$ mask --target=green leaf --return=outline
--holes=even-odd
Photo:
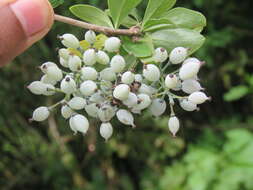
[[[139,23],[138,22],[129,16],[128,16],[122,21],[121,25],[127,27],[128,28],[132,28],[130,27],[135,26]]]
[[[145,32],[149,32],[163,29],[168,28],[173,28],[173,24],[171,24],[171,22],[169,20],[165,19],[152,19],[148,21],[144,27],[143,31]]]
[[[167,19],[170,23],[174,25],[174,28],[186,28],[195,30],[201,32],[206,25],[206,19],[204,15],[199,12],[184,8],[178,7],[179,8],[175,8],[169,11],[162,16],[163,19]]]
[[[105,26],[113,28],[113,26],[110,19],[105,12],[95,7],[88,5],[83,5],[79,4],[81,5],[75,5],[71,7],[70,6],[70,10],[74,15],[83,20],[90,23],[102,26]]]
[[[161,16],[163,14],[168,10],[173,7],[176,2],[176,0],[149,0],[149,2],[146,10],[145,13],[143,21],[143,26],[145,25],[147,21],[148,21],[152,18],[157,18]]]
[[[130,37],[122,37],[123,45],[123,47],[128,53],[133,55],[137,57],[147,57],[152,56],[154,50],[152,42],[149,36],[147,36],[142,39],[134,43]]]
[[[108,0],[108,4],[112,18],[113,19],[115,28],[118,28],[122,22],[128,15],[142,0]]]
[[[68,50],[71,54],[78,55],[76,56],[82,57],[82,56],[81,52],[73,48],[68,48]]]
[[[224,100],[227,101],[234,101],[239,99],[243,97],[249,93],[249,88],[246,86],[241,85],[234,87],[228,92],[224,95]]]
[[[83,50],[86,50],[90,48],[92,46],[89,44],[90,43],[85,40],[81,40],[83,41],[80,41],[80,45]]]
[[[205,40],[205,39],[199,32],[188,29],[184,29],[183,28],[179,29],[166,29],[157,31],[151,34],[153,42],[156,48],[157,47],[162,47],[166,48],[169,52],[176,47],[180,46],[190,48],[189,55],[196,51],[198,49],[202,46]]]
[[[96,41],[93,46],[94,47],[99,50],[103,48],[106,40],[109,38],[103,34],[100,34],[96,36]]]
[[[140,21],[142,19],[137,8],[135,8],[128,14],[131,16],[137,21]]]
[[[50,0],[50,2],[53,8],[55,8],[64,3],[64,0]]]

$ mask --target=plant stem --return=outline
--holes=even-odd
[[[57,21],[61,22],[75,26],[98,32],[103,33],[109,36],[118,35],[135,36],[137,36],[141,34],[140,28],[138,26],[134,26],[129,29],[113,29],[108,27],[100,26],[93,24],[88,23],[74,19],[67,17],[55,14],[54,19]]]

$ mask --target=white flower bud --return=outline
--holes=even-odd
[[[59,61],[62,66],[66,68],[68,68],[69,67],[68,60],[66,60],[61,57],[60,56],[60,60]]]
[[[109,105],[104,105],[98,110],[97,114],[98,112],[98,115],[99,119],[103,122],[107,122],[111,120],[115,115],[115,111],[113,107]]]
[[[124,103],[123,104],[129,107],[133,107],[133,106],[137,105],[138,101],[138,98],[137,97],[134,93],[130,92],[128,98],[122,102]]]
[[[46,74],[42,76],[40,81],[46,84],[56,85],[57,83],[58,82],[48,77],[48,74],[47,76]]]
[[[39,95],[40,95],[44,94],[47,90],[47,85],[40,81],[35,81],[33,82],[26,87],[34,94]]]
[[[128,85],[124,84],[119,84],[121,85],[116,86],[113,92],[113,95],[115,98],[123,101],[127,99],[129,95],[130,91],[130,87]]]
[[[75,82],[70,76],[66,76],[61,82],[60,87],[63,92],[67,94],[71,94],[75,92],[77,87],[76,88],[76,84]]]
[[[66,119],[70,118],[74,112],[69,106],[65,105],[63,107],[62,105],[61,111],[61,115]]]
[[[84,108],[86,104],[86,100],[84,98],[78,97],[74,97],[68,102],[68,105],[71,109],[75,110],[79,110],[84,109]]]
[[[74,56],[70,56],[68,63],[68,66],[70,70],[74,72],[80,70],[81,68],[82,62],[79,56],[73,55]]]
[[[152,102],[149,96],[145,94],[140,94],[136,97],[138,97],[138,104],[135,106],[133,107],[137,110],[142,110],[150,106],[151,102]]]
[[[109,56],[103,51],[99,50],[96,54],[97,58],[97,62],[101,64],[105,65],[109,64],[110,60]]]
[[[118,73],[123,71],[125,67],[126,64],[124,59],[123,57],[119,55],[116,55],[111,59],[110,66],[113,72]]]
[[[46,91],[42,94],[46,96],[51,96],[55,94],[55,87],[54,86],[50,84],[46,84]]]
[[[113,129],[111,123],[107,122],[109,123],[102,123],[100,127],[100,134],[106,141],[111,137],[113,133]]]
[[[189,112],[193,111],[198,110],[197,105],[186,99],[185,99],[181,101],[180,100],[180,104],[181,108],[185,110],[185,111],[189,111]]]
[[[58,53],[60,57],[61,58],[65,60],[66,62],[69,58],[70,54],[69,50],[65,48],[60,48],[62,49],[59,49]]]
[[[85,64],[90,66],[95,64],[96,62],[97,56],[96,58],[96,53],[94,49],[89,49],[85,51],[83,55],[83,61]]]
[[[40,67],[41,71],[46,74],[47,70],[49,67],[54,67],[52,66],[57,67],[58,67],[55,63],[51,62],[47,62],[43,63]]]
[[[85,80],[96,80],[98,76],[98,74],[96,70],[97,69],[95,69],[91,67],[83,67],[81,71],[82,75],[82,79]]]
[[[188,98],[189,101],[195,104],[201,104],[205,102],[206,100],[210,100],[210,98],[206,96],[206,94],[202,92],[193,92]]]
[[[72,116],[69,121],[70,127],[74,132],[76,134],[78,132],[80,132],[86,134],[87,131],[89,127],[89,122],[85,116],[78,114],[73,116]]]
[[[113,88],[112,90],[113,86],[112,82],[108,81],[101,81],[100,87],[101,91],[104,91],[102,92],[108,95],[110,94],[111,95]]]
[[[119,38],[115,37],[112,37],[108,38],[105,42],[105,50],[109,52],[115,52],[119,51],[120,45],[121,47],[121,42]]]
[[[116,75],[112,70],[111,68],[107,68],[103,69],[100,73],[100,76],[102,80],[108,81],[112,81],[116,80]]]
[[[182,84],[181,80],[178,80],[177,84],[172,90],[176,91],[180,91],[182,88]]]
[[[95,103],[101,103],[105,101],[105,98],[101,95],[101,91],[97,91],[99,92],[93,94],[93,95],[90,96],[89,101]]]
[[[95,93],[97,89],[97,86],[95,82],[90,80],[86,80],[88,81],[84,81],[80,86],[80,89],[81,93],[85,96],[89,96]]]
[[[155,51],[155,53],[153,57],[154,61],[160,63],[164,62],[168,58],[168,54],[166,49],[162,48],[157,48]]]
[[[149,108],[150,111],[152,115],[157,117],[162,115],[165,111],[167,106],[166,107],[166,102],[162,99],[156,98],[158,99],[154,99],[151,104]]]
[[[179,75],[180,79],[184,80],[193,78],[198,73],[201,66],[201,64],[197,62],[189,62],[184,64],[183,64],[179,71]]]
[[[46,73],[50,79],[51,78],[53,80],[58,81],[62,80],[63,76],[62,70],[57,67],[59,66],[49,66],[46,71]]]
[[[182,83],[182,90],[186,93],[191,94],[191,93],[199,91],[203,89],[198,81],[197,81],[193,79],[186,79],[188,80],[184,80]]]
[[[90,30],[86,32],[85,35],[85,39],[88,43],[93,44],[96,42],[96,35],[94,31]]]
[[[76,49],[80,47],[80,44],[78,39],[72,34],[65,34],[60,37],[62,39],[61,42],[64,46],[68,48],[72,48]]]
[[[86,105],[85,108],[86,113],[90,116],[96,118],[98,117],[98,110],[99,110],[97,106],[96,107],[96,103],[91,103],[93,104]]]
[[[143,71],[143,76],[149,81],[150,81],[154,82],[159,80],[160,76],[160,71],[158,67],[156,65],[152,64],[147,64],[149,65],[146,65]]]
[[[137,114],[141,114],[141,110],[137,109],[136,109],[134,106],[131,110],[132,113]]]
[[[165,85],[168,89],[172,89],[176,87],[177,87],[178,83],[178,77],[176,75],[172,74],[168,74],[165,79]]]
[[[135,76],[132,72],[128,71],[124,73],[123,72],[121,79],[122,82],[126,84],[130,84],[134,82],[135,78]]]
[[[157,91],[158,90],[154,88],[143,83],[142,83],[139,89],[138,88],[138,93],[146,94],[150,96],[156,93]]]
[[[131,125],[132,127],[136,127],[134,123],[134,118],[132,114],[128,111],[124,109],[121,109],[117,111],[116,115],[119,121],[124,124],[127,125]]]
[[[192,57],[188,58],[182,63],[184,64],[189,62],[193,62],[200,63],[201,65],[201,61],[199,59]]]
[[[135,81],[141,83],[143,80],[143,78],[141,74],[135,74]]]
[[[36,109],[35,109],[33,113],[32,120],[35,121],[41,122],[42,121],[46,120],[49,116],[50,113],[47,107],[40,107]]]
[[[178,132],[180,125],[178,118],[176,116],[172,116],[172,118],[171,116],[168,122],[168,127],[173,136],[175,137],[177,132]]]
[[[177,64],[181,63],[186,59],[188,51],[187,48],[181,47],[176,47],[178,48],[174,48],[171,52],[169,56],[170,62],[173,64]]]

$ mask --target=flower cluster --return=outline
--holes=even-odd
[[[39,107],[33,112],[32,121],[44,121],[49,117],[51,110],[58,106],[61,106],[61,114],[64,118],[69,120],[70,127],[75,133],[80,132],[85,134],[89,127],[89,122],[88,117],[95,118],[101,121],[100,132],[101,136],[106,140],[110,138],[113,132],[113,128],[110,122],[115,116],[123,124],[135,127],[133,114],[140,114],[147,109],[153,116],[160,117],[166,110],[168,105],[171,113],[168,122],[168,127],[171,133],[175,136],[179,128],[179,121],[174,112],[173,108],[176,99],[182,108],[187,111],[191,111],[198,110],[198,105],[203,103],[210,98],[203,91],[198,79],[197,75],[203,63],[196,58],[188,58],[188,49],[183,47],[174,48],[169,54],[165,48],[159,48],[155,49],[152,59],[149,63],[144,63],[139,60],[134,64],[126,61],[126,53],[121,49],[122,43],[120,39],[116,37],[109,37],[102,40],[92,31],[85,32],[85,40],[80,42],[73,34],[65,34],[60,37],[61,43],[66,47],[58,50],[60,67],[56,64],[52,62],[46,62],[39,67],[44,74],[40,81],[34,81],[27,87],[31,92],[37,95],[51,96],[57,93],[62,93],[65,97],[53,106],[47,107]],[[174,69],[173,72],[166,73],[168,69]],[[100,48],[95,45],[99,40]],[[183,96],[176,95],[175,92],[183,94]],[[82,45],[85,42],[86,46]]]

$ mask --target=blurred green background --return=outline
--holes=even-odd
[[[84,137],[80,135],[73,136],[66,121],[60,117],[58,111],[51,116],[48,122],[40,123],[27,123],[33,109],[41,105],[48,105],[52,103],[52,98],[39,97],[31,94],[23,87],[41,76],[39,70],[35,68],[47,60],[56,60],[56,48],[61,46],[55,37],[66,32],[75,34],[81,39],[84,34],[83,30],[60,23],[56,23],[48,35],[9,65],[1,68],[0,83],[0,190],[32,190],[36,189],[65,190],[205,190],[253,190],[253,95],[253,23],[252,0],[237,1],[213,0],[178,0],[176,6],[181,6],[200,11],[207,17],[208,25],[204,32],[207,39],[205,44],[195,55],[207,62],[200,75],[203,85],[213,101],[202,105],[200,111],[191,113],[177,111],[182,125],[178,138],[173,138],[168,134],[166,117],[157,119],[150,118],[147,114],[136,121],[138,127],[134,130],[116,123],[113,138],[107,143],[99,136],[96,123],[90,129],[88,134]],[[58,14],[71,16],[67,8],[76,3],[88,3],[106,9],[106,0],[68,0],[55,10]],[[146,1],[139,8],[144,11]]]

